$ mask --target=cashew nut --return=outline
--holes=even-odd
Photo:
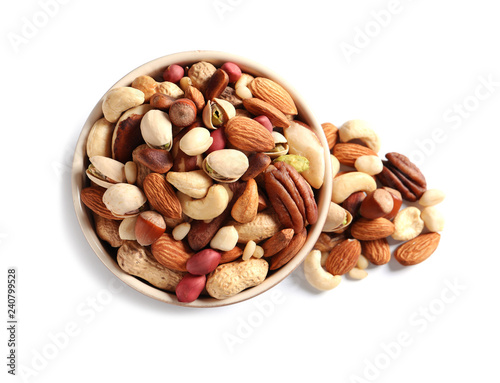
[[[359,172],[349,172],[334,178],[332,184],[332,201],[338,204],[340,204],[352,194],[352,193],[360,191],[369,192],[374,191],[377,187],[376,182],[373,177],[365,173]]]
[[[235,84],[235,92],[237,96],[244,100],[244,99],[248,99],[253,97],[253,95],[251,91],[248,87],[248,86],[254,79],[254,77],[248,74],[244,73],[243,73]]]
[[[395,232],[392,235],[392,239],[405,241],[410,240],[418,236],[422,231],[424,227],[424,221],[420,218],[421,212],[417,207],[407,207],[407,208],[400,210],[394,219]]]
[[[340,169],[340,163],[338,159],[332,153],[330,156],[331,161],[332,173],[332,178],[335,178]]]
[[[325,270],[321,265],[321,252],[318,250],[312,250],[305,259],[304,264],[304,273],[307,280],[314,288],[324,291],[333,289],[339,285],[341,281],[341,275],[333,275]]]
[[[209,188],[213,183],[212,179],[202,170],[193,170],[195,171],[183,172],[175,172],[171,171],[167,173],[166,180],[171,184],[177,189],[183,193],[193,198],[202,198],[206,196]]]
[[[358,140],[364,143],[368,147],[377,153],[380,151],[381,145],[380,139],[379,137],[366,121],[360,120],[350,120],[343,124],[339,129],[339,137],[342,142],[348,142],[352,140]]]
[[[226,208],[229,202],[229,197],[227,191],[222,185],[216,184],[209,188],[206,196],[202,199],[194,199],[187,195],[181,192],[176,193],[180,202],[184,214],[193,219],[200,220],[210,220],[219,216]]]
[[[137,89],[130,87],[121,87],[110,90],[104,97],[102,107],[103,113],[106,120],[112,123],[114,123],[118,121],[122,113],[129,109],[143,104],[145,100],[145,96],[143,92]]]
[[[236,82],[235,85],[235,89],[239,88],[240,87],[247,87],[254,79],[254,77],[244,72]]]

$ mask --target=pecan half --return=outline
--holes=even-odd
[[[426,190],[427,186],[425,178],[417,166],[410,161],[407,157],[401,154],[392,152],[385,155],[388,161],[383,161],[384,166],[382,172],[377,175],[377,179],[385,186],[398,190],[404,199],[410,202],[414,202],[418,200]]]

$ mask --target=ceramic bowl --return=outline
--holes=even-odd
[[[147,296],[169,304],[192,307],[215,307],[238,303],[256,296],[277,285],[298,267],[306,256],[311,250],[320,234],[325,221],[331,198],[331,173],[330,160],[327,142],[320,124],[316,120],[307,104],[288,82],[277,73],[252,60],[229,53],[216,51],[188,51],[169,55],[155,59],[133,70],[118,81],[111,88],[122,86],[129,86],[135,78],[141,75],[148,75],[161,80],[164,69],[171,64],[189,65],[201,61],[207,61],[219,66],[228,61],[238,64],[244,73],[248,73],[254,76],[263,76],[271,79],[282,85],[290,94],[294,100],[299,112],[300,119],[309,125],[317,134],[324,148],[325,168],[325,181],[318,193],[318,203],[319,217],[317,223],[309,227],[307,239],[303,247],[291,261],[277,271],[270,273],[263,283],[255,287],[247,289],[232,297],[222,300],[215,299],[207,296],[202,296],[193,302],[187,303],[179,303],[174,293],[163,291],[138,278],[125,273],[118,265],[116,261],[116,249],[112,249],[97,237],[93,224],[92,213],[82,202],[80,198],[81,190],[90,185],[85,173],[88,163],[86,152],[86,143],[87,137],[94,122],[102,117],[102,98],[97,103],[86,120],[76,145],[72,169],[72,191],[75,211],[82,230],[91,248],[108,269],[118,278],[131,287]]]

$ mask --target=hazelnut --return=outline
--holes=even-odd
[[[360,214],[365,218],[370,219],[374,219],[384,217],[388,214],[391,213],[394,206],[393,198],[391,194],[386,190],[382,189],[376,189],[368,194],[361,204],[360,209]]]
[[[143,246],[148,246],[155,242],[164,233],[166,229],[166,225],[162,215],[155,211],[145,211],[140,214],[137,218],[135,225],[135,235],[138,243]]]
[[[173,124],[179,127],[185,127],[191,125],[196,120],[197,112],[197,108],[194,102],[187,98],[182,98],[177,100],[170,106],[169,111],[169,116],[172,123]]]

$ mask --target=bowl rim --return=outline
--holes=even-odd
[[[108,269],[123,282],[137,291],[151,298],[176,306],[205,308],[220,307],[235,304],[255,297],[267,291],[281,282],[297,268],[313,247],[320,234],[326,218],[331,198],[332,184],[330,154],[327,141],[322,128],[318,123],[310,108],[299,93],[283,78],[271,69],[251,59],[227,52],[211,50],[196,50],[169,54],[152,60],[141,65],[132,70],[111,86],[96,104],[86,119],[76,143],[73,159],[71,175],[72,193],[75,212],[82,231],[93,251]],[[324,149],[325,171],[324,182],[319,193],[318,220],[315,224],[310,226],[307,239],[302,248],[292,260],[275,272],[259,285],[245,290],[232,297],[221,300],[209,297],[203,297],[189,303],[177,301],[175,294],[157,288],[123,271],[106,249],[94,230],[89,209],[81,202],[80,193],[86,185],[85,165],[87,137],[94,122],[102,116],[102,102],[106,93],[113,88],[123,86],[129,86],[135,78],[141,75],[149,75],[155,78],[161,77],[161,73],[168,65],[175,64],[183,65],[192,64],[200,61],[206,61],[218,66],[228,61],[236,63],[244,73],[248,73],[254,76],[261,76],[269,78],[276,82],[289,92],[296,104],[301,119],[314,130]]]

